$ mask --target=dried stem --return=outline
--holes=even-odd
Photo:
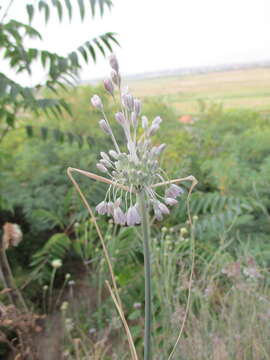
[[[3,282],[5,287],[11,290],[12,291],[8,292],[9,299],[13,305],[14,305],[21,309],[21,310],[28,311],[27,305],[26,304],[21,293],[17,287],[11,270],[9,264],[8,259],[6,255],[6,250],[3,243],[3,238],[0,237],[0,269],[2,277]]]
[[[105,244],[104,239],[95,217],[93,211],[76,181],[73,177],[71,173],[76,172],[80,173],[92,179],[104,182],[109,184],[114,183],[108,179],[99,176],[85,171],[69,167],[67,170],[67,174],[75,187],[80,196],[90,215],[95,227],[102,245],[106,261],[108,265],[113,285],[114,290],[115,294],[111,290],[111,296],[113,293],[113,299],[116,305],[117,303],[117,309],[120,315],[126,331],[128,339],[131,355],[133,360],[138,360],[138,358],[133,340],[127,322],[125,318],[121,300],[119,294],[111,262],[107,248]],[[117,185],[118,187],[122,187],[118,184]]]

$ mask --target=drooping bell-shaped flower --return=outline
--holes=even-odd
[[[107,203],[104,201],[103,201],[96,206],[96,211],[99,213],[97,214],[104,215],[107,213]]]
[[[127,224],[128,226],[132,226],[140,223],[141,221],[141,219],[138,211],[136,206],[132,206],[128,209],[127,214]]]
[[[169,188],[165,191],[165,196],[169,198],[175,198],[182,194],[183,194],[184,190],[182,188],[175,184],[171,184]]]

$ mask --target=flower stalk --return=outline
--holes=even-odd
[[[152,314],[151,305],[152,301],[151,280],[151,268],[150,245],[149,247],[150,239],[150,229],[149,216],[148,212],[146,195],[143,191],[138,194],[138,201],[140,209],[141,219],[141,224],[143,241],[144,261],[145,285],[145,318],[144,341],[144,360],[151,360],[151,332]]]

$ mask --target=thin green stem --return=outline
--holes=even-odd
[[[151,360],[151,324],[152,320],[151,311],[151,276],[150,253],[149,247],[150,235],[150,227],[148,210],[147,208],[146,195],[143,191],[138,194],[138,200],[140,208],[142,229],[143,242],[144,256],[144,261],[145,283],[145,320],[144,343],[144,360]]]

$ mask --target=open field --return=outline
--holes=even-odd
[[[270,68],[260,68],[254,69],[237,70],[196,75],[172,77],[166,77],[143,80],[128,80],[130,89],[137,97],[154,96],[159,96],[167,101],[174,106],[178,114],[194,114],[198,111],[197,98],[219,101],[223,103],[225,108],[238,108],[243,107],[265,112],[270,111]]]

